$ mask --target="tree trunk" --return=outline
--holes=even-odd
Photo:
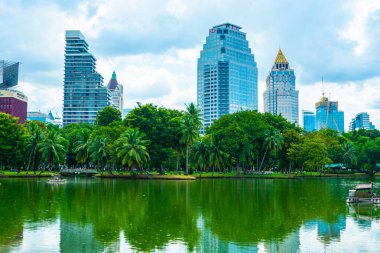
[[[185,175],[188,175],[188,167],[189,153],[189,147],[187,146],[189,146],[187,143],[186,148],[186,164]]]
[[[179,167],[180,153],[181,152],[177,152],[177,157],[176,170],[176,174],[180,174],[178,173]]]
[[[266,156],[268,149],[268,147],[267,147],[262,160],[259,168],[259,171],[261,171],[262,166]]]

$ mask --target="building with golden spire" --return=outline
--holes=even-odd
[[[299,124],[298,105],[298,101],[299,91],[295,89],[295,82],[296,78],[294,72],[294,70],[289,67],[289,64],[281,49],[279,49],[272,68],[266,80],[266,89],[264,93],[264,111],[269,112],[275,115],[281,115],[290,122],[297,124]]]

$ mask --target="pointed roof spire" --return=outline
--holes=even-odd
[[[112,76],[107,86],[108,89],[112,91],[115,90],[118,85],[119,85],[117,79],[116,80],[116,75],[115,71],[113,71]]]
[[[279,48],[275,61],[275,63],[288,63],[288,62],[285,57],[281,49],[282,48]]]

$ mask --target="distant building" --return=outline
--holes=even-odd
[[[27,120],[32,121],[39,121],[46,124],[51,123],[53,123],[53,121],[48,114],[43,113],[39,112],[28,112],[27,115]]]
[[[12,90],[0,90],[0,112],[3,112],[9,114],[14,117],[18,117],[19,119],[19,123],[24,123],[27,118],[27,106],[28,100],[26,96],[22,93],[18,91]]]
[[[303,129],[304,127],[305,131],[310,132],[314,131],[316,129],[315,126],[315,119],[316,121],[315,113],[311,111],[303,110],[302,112],[303,124]]]
[[[126,108],[124,109],[123,110],[122,115],[122,119],[123,119],[134,109],[130,108]]]
[[[257,96],[258,90],[258,85],[257,66],[254,55],[252,53],[245,33],[241,31],[241,27],[229,23],[225,23],[211,28],[204,44],[198,60],[197,71],[197,103],[203,116],[204,123],[204,127],[210,126],[212,122],[224,115],[236,112],[240,110],[258,110],[258,100]]]
[[[117,109],[122,113],[123,111],[123,86],[120,84],[119,84],[117,80],[115,71],[114,71],[110,80],[107,86],[107,87],[110,92],[111,98],[111,106]]]
[[[370,130],[374,130],[375,128],[375,127],[370,120],[369,114],[365,112],[363,112],[358,114],[352,119],[352,120],[350,123],[349,130],[352,131],[358,130],[361,129]]]
[[[296,78],[294,72],[294,70],[289,67],[289,64],[282,52],[281,49],[279,49],[272,68],[266,80],[266,89],[264,93],[264,111],[269,112],[274,115],[281,115],[291,123],[299,124],[298,105],[298,101],[299,91],[295,87],[295,82]]]
[[[322,96],[321,100],[320,101],[316,103],[316,130],[324,129],[329,128],[337,131],[340,133],[344,132],[344,112],[338,110],[338,102],[336,101],[329,101],[327,97]]]
[[[80,31],[70,30],[66,32],[65,61],[64,86],[63,124],[63,126],[74,123],[94,123],[98,111],[102,110],[106,106],[110,105],[110,95],[108,89],[103,84],[103,78],[96,70],[96,59],[89,51],[89,47],[83,35]]]
[[[0,60],[0,89],[6,89],[17,85],[18,83],[19,62],[13,62],[2,60]]]
[[[39,112],[28,112],[27,115],[27,120],[32,121],[39,121],[46,124],[52,124],[57,125],[61,127],[62,126],[62,122],[60,117],[56,114],[54,114],[50,111],[48,114]]]

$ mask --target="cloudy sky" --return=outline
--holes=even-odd
[[[355,114],[364,111],[369,112],[373,122],[380,128],[380,0],[230,0],[95,0],[87,1],[65,0],[60,1],[46,0],[0,0],[0,58],[21,62],[19,89],[29,96],[29,110],[61,112],[62,108],[65,30],[72,29],[81,30],[90,46],[90,50],[98,60],[98,69],[107,83],[114,69],[120,81],[124,86],[125,107],[133,107],[137,101],[150,102],[168,107],[183,108],[185,103],[196,100],[196,62],[209,29],[216,24],[230,22],[243,27],[258,64],[259,74],[259,111],[263,110],[262,94],[265,88],[265,79],[272,65],[279,45],[296,73],[298,88],[300,92],[300,110],[314,109],[314,104],[321,96],[321,76],[325,81],[325,91],[331,100],[338,100],[340,109],[344,110],[346,127]]]

